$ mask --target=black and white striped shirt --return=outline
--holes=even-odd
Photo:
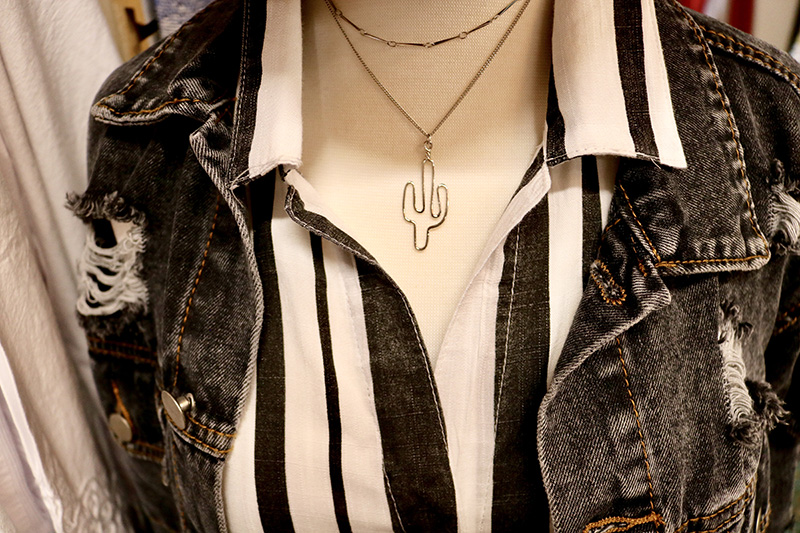
[[[257,377],[243,414],[235,446],[228,460],[224,496],[232,531],[407,531],[489,531],[541,526],[548,518],[536,451],[537,407],[554,369],[583,290],[609,212],[617,157],[634,157],[683,168],[686,164],[674,117],[653,0],[555,0],[552,66],[545,141],[495,228],[447,332],[435,367],[431,366],[407,299],[371,255],[336,225],[325,202],[299,173],[301,76],[299,0],[269,0],[261,79],[250,159],[251,174],[275,177],[256,181],[257,194],[274,200],[254,215],[258,261],[265,289],[266,306]],[[267,75],[280,67],[283,76]]]

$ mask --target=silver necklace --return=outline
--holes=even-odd
[[[418,207],[416,184],[412,181],[406,183],[403,190],[403,202],[402,207],[404,219],[414,226],[414,246],[416,250],[421,251],[427,248],[430,231],[441,225],[446,218],[449,206],[448,188],[442,183],[435,185],[435,163],[431,155],[433,147],[432,137],[452,114],[470,91],[497,54],[514,28],[530,2],[526,0],[493,50],[453,104],[432,130],[426,131],[401,105],[380,81],[366,63],[351,41],[340,22],[341,12],[336,9],[331,0],[324,0],[343,36],[359,61],[374,82],[401,113],[425,138],[423,145],[425,156],[422,161],[420,188],[421,207]],[[426,200],[425,190],[426,176],[430,173],[430,202]],[[411,193],[411,201],[409,202],[409,189]],[[420,217],[415,215],[425,215]]]
[[[518,0],[511,0],[511,2],[498,12],[487,20],[471,29],[460,32],[454,36],[433,41],[419,42],[407,42],[385,39],[367,31],[357,25],[346,16],[331,2],[335,11],[335,15],[355,29],[360,35],[383,43],[391,47],[415,47],[430,48],[450,41],[466,39],[470,34],[487,26],[498,19],[512,7]]]

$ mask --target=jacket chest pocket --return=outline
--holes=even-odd
[[[763,469],[768,462],[767,433],[774,424],[780,404],[770,386],[763,381],[763,347],[757,346],[762,330],[771,331],[772,321],[765,317],[762,302],[753,294],[741,298],[735,283],[753,288],[757,284],[747,280],[748,273],[714,274],[667,280],[672,298],[670,305],[652,314],[623,334],[617,342],[617,354],[605,355],[605,367],[615,356],[626,361],[620,362],[624,392],[633,413],[643,461],[647,454],[646,477],[653,508],[661,513],[669,532],[751,531],[768,505],[768,488],[759,485],[759,472],[768,485],[769,477]]]
[[[716,273],[668,280],[671,303],[652,312],[593,353],[566,378],[545,424],[559,427],[549,435],[566,447],[564,464],[545,465],[551,496],[580,503],[589,519],[580,526],[588,533],[598,533],[613,523],[617,531],[656,531],[691,532],[751,531],[767,506],[758,484],[760,468],[768,463],[766,438],[771,416],[768,398],[775,393],[763,382],[751,378],[747,352],[755,330],[763,325],[747,321],[748,310],[725,299]]]

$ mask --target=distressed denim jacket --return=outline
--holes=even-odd
[[[657,0],[659,24],[676,118],[689,167],[677,170],[634,159],[621,160],[609,218],[593,268],[551,384],[538,411],[538,456],[555,532],[781,532],[791,522],[791,488],[800,428],[790,413],[800,407],[795,369],[800,341],[800,67],[784,53],[719,22],[681,8],[674,0]],[[257,258],[247,162],[254,117],[246,112],[256,96],[263,29],[263,1],[219,0],[158,45],[122,66],[105,83],[91,112],[89,157],[90,183],[86,192],[69,198],[70,207],[93,228],[81,266],[104,294],[86,293],[77,306],[88,337],[96,381],[113,430],[127,454],[119,464],[131,523],[138,531],[226,531],[221,492],[222,468],[232,445],[257,356],[275,294],[269,285],[274,273]],[[276,180],[274,172],[254,180]]]

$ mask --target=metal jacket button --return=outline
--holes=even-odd
[[[165,390],[162,390],[161,395],[162,404],[168,416],[177,427],[182,430],[186,428],[186,413],[194,407],[194,401],[193,397],[190,393],[176,398]]]
[[[133,433],[131,425],[125,417],[118,413],[113,413],[109,416],[108,421],[109,427],[113,435],[118,442],[122,444],[130,442],[133,437]]]

